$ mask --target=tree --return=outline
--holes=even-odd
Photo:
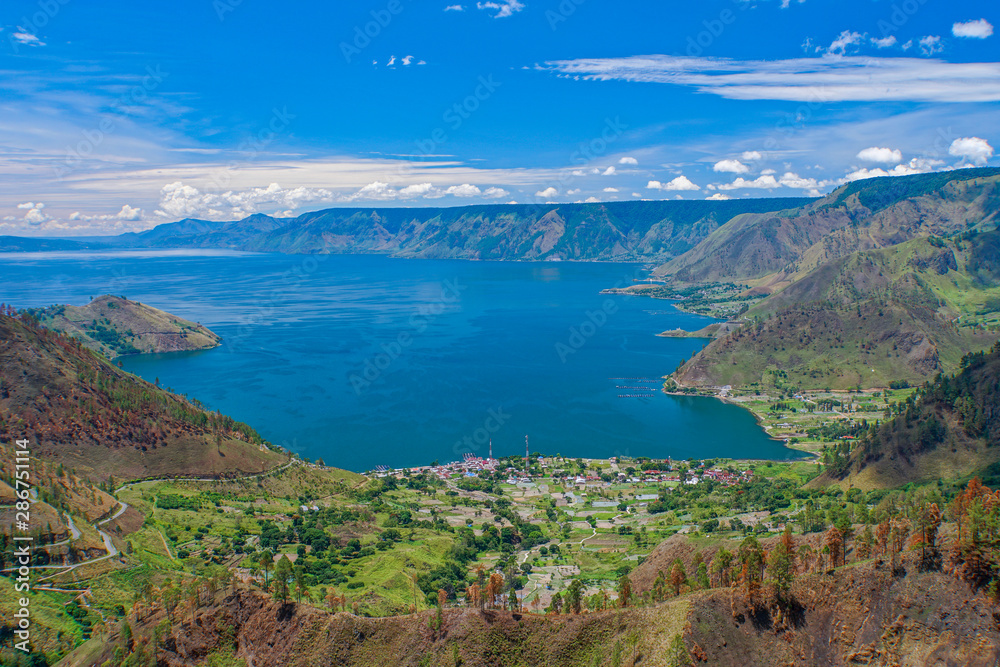
[[[303,595],[308,596],[308,587],[306,584],[304,568],[300,565],[294,567],[294,574],[295,590],[297,602],[301,602]]]
[[[824,540],[824,544],[827,548],[829,552],[830,564],[830,568],[836,568],[841,561],[842,548],[844,540],[841,531],[835,526],[831,526],[825,535]]]
[[[687,577],[682,563],[678,557],[674,562],[671,568],[670,575],[670,583],[674,596],[678,596],[682,587],[687,583]]]
[[[796,569],[796,546],[790,528],[787,524],[781,538],[772,555],[768,560],[772,575],[774,579],[775,593],[778,600],[782,602],[787,601]]]
[[[706,563],[702,562],[698,565],[696,577],[697,582],[700,588],[707,589],[711,587],[709,579]]]
[[[766,559],[764,551],[758,540],[752,535],[747,537],[741,542],[738,552],[738,560],[742,567],[741,578],[745,599],[748,605],[755,606],[759,598],[759,591]]]
[[[289,580],[293,573],[293,568],[291,562],[286,555],[282,555],[275,567],[275,572],[273,582],[273,595],[283,603],[287,602],[290,593]]]
[[[617,586],[619,606],[624,608],[629,606],[632,595],[631,583],[627,574],[622,574],[618,580],[618,588]]]
[[[572,610],[573,613],[580,614],[582,607],[582,596],[584,587],[582,581],[578,579],[574,579],[571,583],[567,590],[566,599],[566,604],[567,608]]]
[[[559,614],[562,612],[563,604],[563,600],[561,594],[557,592],[553,596],[550,603],[550,606],[554,613]]]
[[[730,585],[730,570],[732,566],[733,558],[733,554],[724,547],[720,547],[711,562],[710,573],[716,577],[720,587],[725,587]]]
[[[914,530],[920,535],[921,555],[918,567],[920,571],[940,570],[941,562],[940,553],[937,546],[937,535],[942,519],[942,513],[936,503],[922,503],[917,510],[913,525]]]
[[[268,574],[273,564],[273,555],[268,551],[263,551],[257,558],[258,565],[263,569],[265,574],[264,585],[264,589],[267,590],[268,586]]]

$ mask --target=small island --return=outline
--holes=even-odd
[[[27,313],[44,327],[80,339],[85,346],[112,359],[125,355],[200,350],[213,348],[221,345],[221,337],[204,326],[152,307],[120,296],[105,295],[95,298],[86,306],[54,305],[46,308],[28,309]]]

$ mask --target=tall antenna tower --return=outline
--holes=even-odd
[[[492,460],[492,441],[490,438],[489,443],[489,459]]]
[[[525,453],[525,477],[529,476],[529,455],[528,434],[525,437],[525,444],[526,448]]]

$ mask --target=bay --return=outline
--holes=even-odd
[[[302,455],[355,471],[460,460],[465,453],[486,456],[491,442],[494,456],[524,454],[526,436],[531,451],[575,457],[646,456],[794,459],[805,456],[768,437],[747,410],[711,398],[668,396],[659,390],[663,378],[708,341],[657,337],[656,332],[678,328],[697,330],[712,320],[678,311],[670,302],[600,293],[601,288],[627,285],[646,274],[635,264],[482,262],[455,260],[409,260],[357,255],[303,256],[240,253],[208,250],[71,253],[14,253],[0,255],[0,300],[22,307],[83,303],[104,293],[120,294],[206,325],[224,338],[224,345],[211,351],[123,357],[124,369],[185,394],[253,426],[268,439]]]

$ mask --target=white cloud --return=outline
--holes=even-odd
[[[785,172],[778,181],[781,186],[812,191],[817,191],[819,183],[813,178],[804,178],[793,172]]]
[[[425,196],[434,190],[433,185],[428,182],[406,186],[398,190],[398,196],[404,198],[420,197]]]
[[[874,162],[888,164],[895,164],[902,161],[902,155],[900,150],[883,147],[869,147],[862,150],[857,154],[856,158],[869,162]]]
[[[653,189],[673,191],[673,190],[682,191],[689,191],[700,190],[700,187],[692,182],[685,175],[681,175],[664,184],[655,180],[648,181],[647,189]]]
[[[993,26],[985,19],[979,19],[966,22],[958,22],[952,25],[952,33],[954,37],[982,39],[992,36],[993,32]]]
[[[619,159],[619,164],[626,165],[638,165],[638,160],[633,157],[623,157]]]
[[[410,66],[414,59],[414,56],[410,55],[406,55],[408,56],[403,57],[401,61],[401,63],[405,66]]]
[[[949,154],[955,156],[960,157],[973,163],[980,166],[985,165],[994,153],[993,147],[985,140],[978,137],[965,137],[954,140],[949,148]]]
[[[120,220],[129,221],[137,221],[142,219],[143,211],[141,208],[134,208],[127,204],[126,203],[115,217]]]
[[[914,158],[904,164],[899,164],[887,171],[881,168],[870,169],[866,168],[857,169],[849,173],[842,179],[831,183],[825,182],[820,185],[839,184],[867,178],[889,176],[901,176],[924,173],[928,173],[944,165],[944,161],[927,158]]]
[[[18,31],[11,34],[11,37],[19,43],[25,45],[39,47],[47,45],[39,39],[36,35],[29,32],[25,28],[18,27]]]
[[[744,151],[741,155],[741,159],[745,161],[751,162],[758,161],[762,159],[762,154],[757,151]]]
[[[618,80],[690,86],[699,91],[731,99],[801,101],[815,103],[847,101],[987,102],[1000,100],[1000,62],[956,63],[933,59],[898,57],[889,58],[827,55],[822,57],[775,60],[742,61],[722,58],[652,55],[617,58],[551,61],[537,67],[565,76],[593,80]]]
[[[581,190],[580,188],[574,188],[576,189],[571,189],[567,191],[566,195],[573,195],[578,194],[582,191]]]
[[[461,185],[451,186],[444,190],[445,194],[464,198],[481,196],[482,192],[479,187],[467,183]]]
[[[585,203],[600,203],[601,200],[593,196],[587,198],[584,202]]]
[[[46,204],[39,202],[29,202],[18,205],[18,209],[27,210],[22,221],[30,226],[36,227],[52,219],[52,218],[43,212]],[[12,217],[11,220],[17,220]]]
[[[602,174],[602,175],[607,176],[613,175],[617,172],[615,166],[609,166]]]
[[[855,49],[863,40],[866,36],[860,33],[844,30],[830,45],[826,50],[828,53],[839,55],[846,55],[848,51]]]
[[[465,10],[465,7],[459,4],[445,6],[444,11],[458,11],[460,12]]]
[[[880,49],[887,48],[891,47],[897,44],[897,39],[894,34],[887,37],[881,38],[871,38],[871,43],[875,46]]]
[[[931,56],[943,51],[944,47],[939,36],[924,36],[918,41],[922,55]]]
[[[502,188],[496,187],[488,187],[483,193],[483,197],[493,199],[506,197],[510,194],[508,191]]]
[[[749,189],[774,189],[779,187],[780,185],[773,175],[768,174],[760,176],[753,180],[749,180],[739,177],[731,183],[717,184],[717,189],[722,190]]]
[[[558,195],[558,190],[551,186],[543,190],[537,191],[534,196],[542,198],[549,199]]]
[[[386,66],[389,67],[393,67],[395,64],[396,60],[396,56],[392,55]]]
[[[639,198],[643,197],[642,196],[640,193],[636,192],[633,192],[632,191],[631,196]]]
[[[742,174],[750,171],[749,167],[738,160],[732,159],[725,159],[715,163],[713,167],[713,171],[718,172],[722,172]]]
[[[717,192],[708,197],[704,198],[707,200],[718,201],[730,200],[731,198],[730,196],[722,193]]]
[[[616,193],[620,191],[616,188],[612,187],[607,187],[603,189],[604,192],[611,193]]]
[[[525,5],[517,0],[501,0],[501,2],[477,2],[477,8],[481,10],[491,10],[495,11],[493,18],[501,18],[508,17],[524,9]]]

